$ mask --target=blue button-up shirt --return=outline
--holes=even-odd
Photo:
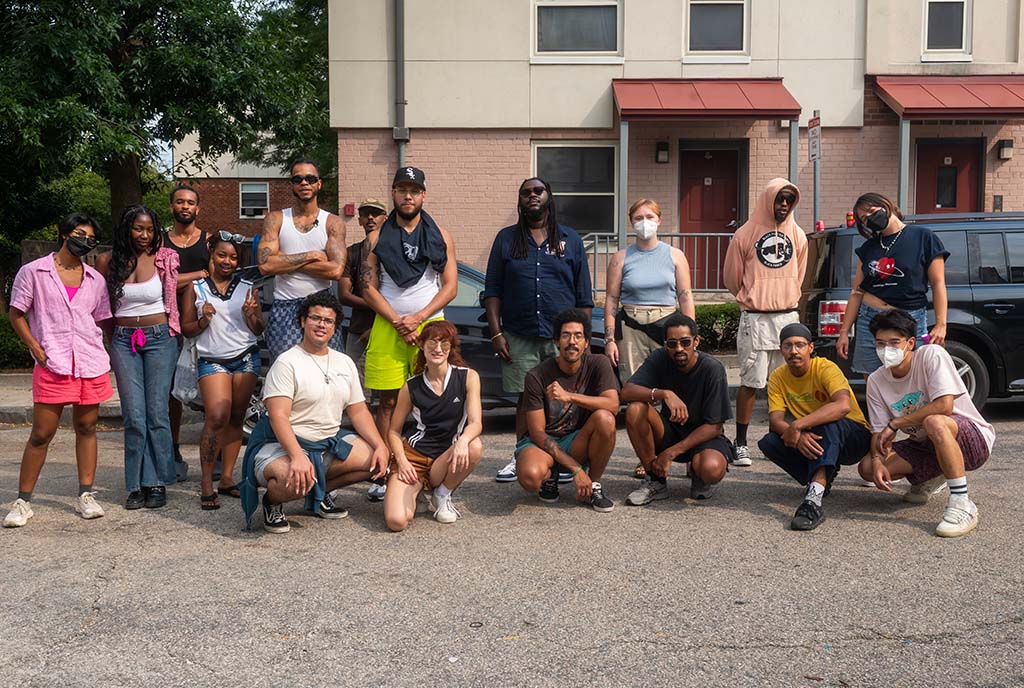
[[[496,297],[501,300],[502,329],[518,336],[552,338],[552,321],[559,312],[568,308],[590,308],[594,306],[590,273],[583,242],[575,230],[559,224],[563,248],[561,257],[557,256],[546,239],[539,247],[528,231],[526,258],[513,260],[510,255],[514,237],[519,230],[516,225],[503,228],[495,237],[488,262],[483,298]]]

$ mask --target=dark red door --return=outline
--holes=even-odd
[[[681,152],[680,232],[686,234],[711,234],[732,233],[732,223],[739,220],[737,215],[739,203],[738,190],[739,153],[735,150],[687,150]],[[682,238],[680,245],[691,265],[694,289],[709,289],[724,288],[719,279],[727,245],[726,239],[695,236]]]
[[[922,214],[977,212],[981,210],[979,199],[979,176],[981,172],[980,147],[978,142],[945,143],[941,142],[921,142],[917,148],[917,180],[915,213]]]

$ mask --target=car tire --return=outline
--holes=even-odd
[[[261,414],[266,410],[262,400],[262,390],[264,379],[260,378],[255,389],[250,399],[243,421],[243,440],[246,445],[249,438]]]
[[[965,344],[947,339],[945,346],[967,387],[973,403],[979,411],[983,408],[987,400],[990,389],[990,379],[989,372],[983,360],[972,348]],[[965,365],[970,371],[964,370]]]

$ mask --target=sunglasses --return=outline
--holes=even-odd
[[[238,233],[233,234],[224,230],[220,230],[217,234],[219,240],[233,243],[237,245],[241,245],[246,241],[246,237]]]
[[[685,349],[690,347],[694,340],[691,338],[681,338],[679,339],[667,339],[664,344],[667,349]]]
[[[519,193],[520,197],[524,198],[528,198],[535,195],[540,196],[546,192],[546,188],[542,186],[537,187],[529,187],[520,189]]]
[[[375,208],[369,207],[371,208],[363,208],[358,211],[359,216],[364,218],[373,216],[374,217],[384,215],[386,214],[385,211]]]
[[[98,239],[85,233],[85,232],[78,230],[74,230],[68,236],[86,240],[85,241],[85,244],[91,248],[95,248],[96,245],[98,245]]]
[[[316,184],[320,180],[319,176],[312,174],[305,175],[296,175],[291,177],[291,183],[294,185],[300,185],[304,181],[310,185]]]

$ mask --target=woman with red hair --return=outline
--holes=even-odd
[[[422,489],[432,489],[432,503],[435,519],[442,523],[454,523],[460,515],[452,504],[451,494],[476,467],[482,455],[482,414],[479,375],[465,365],[459,350],[459,340],[455,327],[446,320],[428,322],[420,332],[414,374],[400,389],[388,434],[388,440],[393,454],[384,502],[386,527],[395,532],[403,531],[411,522],[416,510],[416,499]],[[403,438],[403,427],[411,413],[413,420]]]

